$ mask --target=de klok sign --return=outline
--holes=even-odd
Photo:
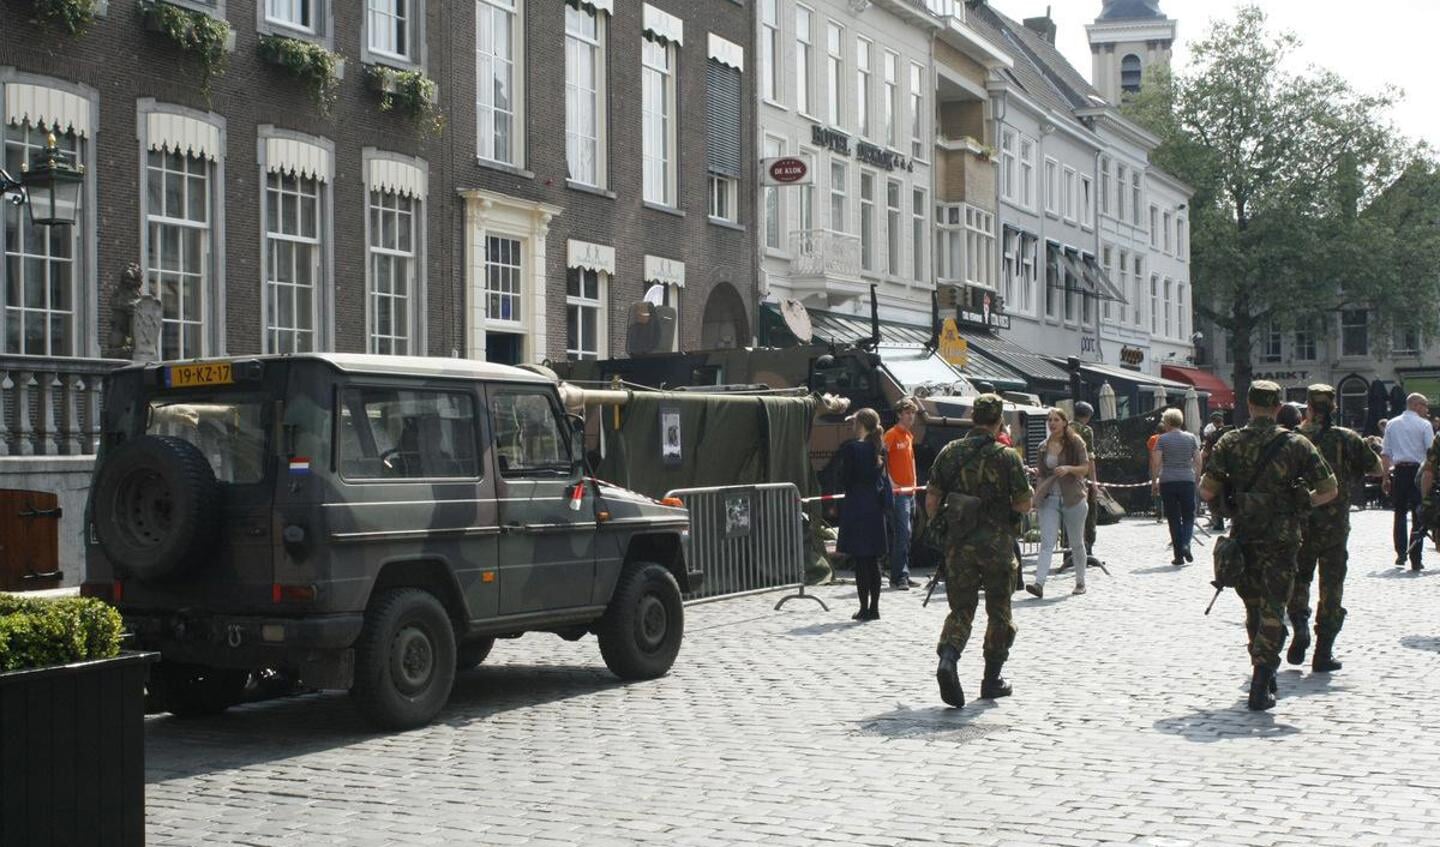
[[[765,185],[782,185],[803,184],[812,182],[810,164],[806,158],[795,156],[787,156],[762,160],[763,170],[763,180]]]

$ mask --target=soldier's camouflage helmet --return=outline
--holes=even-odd
[[[991,425],[1002,418],[1004,407],[1004,400],[1000,396],[986,393],[976,398],[972,410],[972,419],[976,425]]]
[[[1316,383],[1309,386],[1307,390],[1308,394],[1308,400],[1311,402],[1327,400],[1333,402],[1335,398],[1336,392],[1334,387],[1327,384]]]
[[[1246,397],[1249,403],[1262,408],[1272,408],[1278,406],[1281,401],[1281,390],[1279,385],[1269,380],[1258,380],[1251,383]]]

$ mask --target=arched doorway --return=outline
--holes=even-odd
[[[745,303],[735,288],[727,282],[719,282],[711,289],[703,311],[702,334],[702,350],[734,348],[749,345],[751,338]]]
[[[1369,409],[1369,383],[1357,375],[1351,375],[1342,380],[1338,387],[1340,420],[1341,425],[1360,431],[1364,429]]]

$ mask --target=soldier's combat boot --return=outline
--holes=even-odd
[[[1293,665],[1299,665],[1303,663],[1307,651],[1311,643],[1311,638],[1308,627],[1308,612],[1290,613],[1290,619],[1294,633],[1292,641],[1287,651],[1286,660]]]
[[[959,653],[952,645],[944,645],[939,651],[940,657],[936,675],[940,690],[942,700],[948,705],[954,708],[963,708],[965,701],[963,690],[958,677],[957,665]]]
[[[1009,696],[1012,694],[1012,688],[1009,683],[1000,676],[1003,662],[986,660],[985,667],[985,673],[982,683],[980,697],[984,699],[991,699]]]
[[[1342,663],[1334,659],[1332,652],[1335,635],[1326,635],[1318,637],[1316,648],[1312,661],[1312,671],[1326,673],[1341,670]]]
[[[1248,701],[1248,708],[1253,711],[1264,711],[1274,707],[1277,702],[1272,687],[1275,675],[1274,669],[1267,666],[1255,665],[1253,672]]]

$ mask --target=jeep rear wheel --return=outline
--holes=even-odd
[[[242,699],[249,677],[248,671],[169,662],[161,662],[153,669],[148,686],[156,711],[167,711],[178,718],[196,718],[220,714]]]
[[[678,654],[683,637],[684,609],[681,594],[674,576],[663,566],[652,563],[636,563],[623,572],[609,607],[597,630],[601,652],[607,667],[621,679],[638,680],[658,678],[668,672]]]
[[[138,580],[155,580],[175,573],[216,543],[219,520],[219,487],[209,462],[197,447],[179,438],[148,435],[126,441],[111,451],[98,471],[94,485],[92,518],[99,543],[110,561]]]
[[[493,636],[469,642],[457,646],[456,671],[465,671],[474,669],[483,663],[493,649],[496,640]]]
[[[391,589],[373,599],[365,614],[365,626],[356,644],[355,677],[351,692],[361,713],[377,727],[389,730],[410,729],[428,724],[447,702],[456,674],[456,648],[453,628],[445,609],[433,595],[418,588]]]

